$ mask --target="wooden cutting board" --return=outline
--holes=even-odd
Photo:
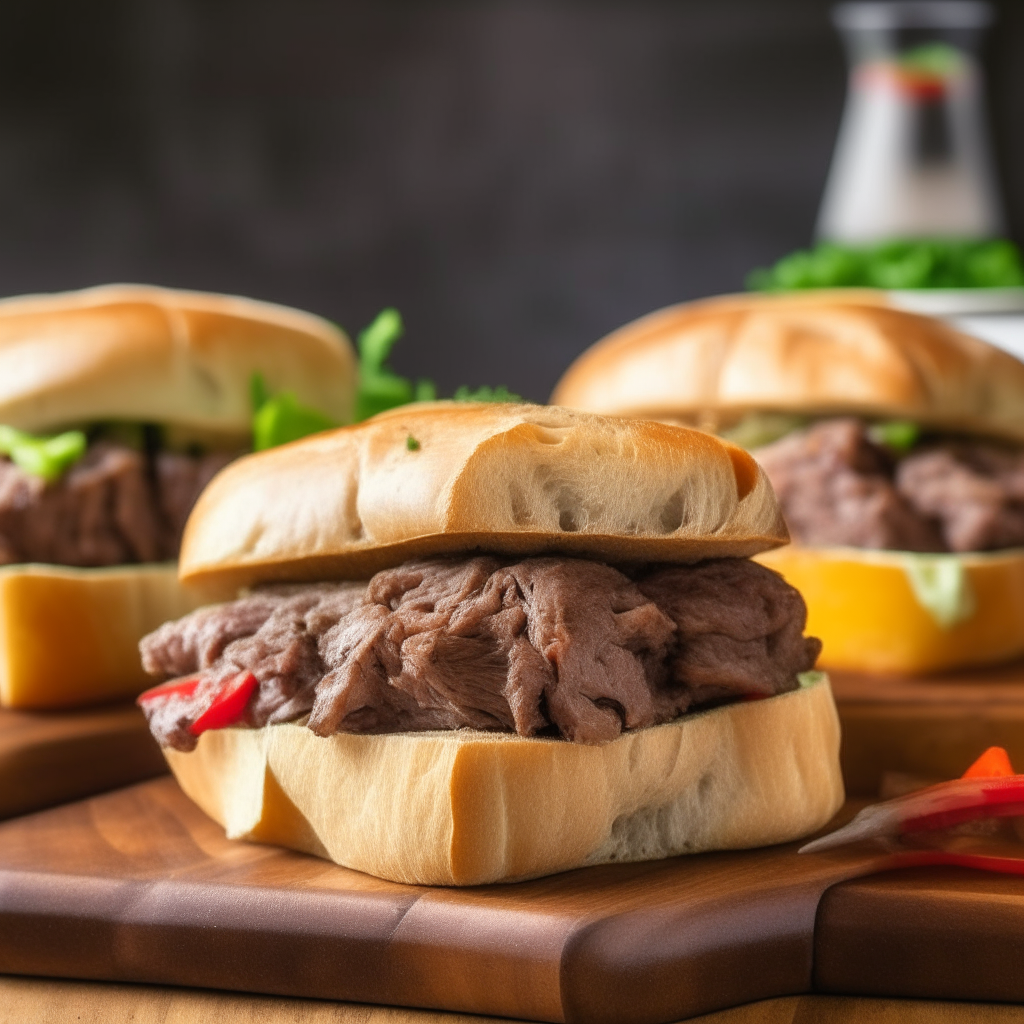
[[[1024,1003],[1024,879],[946,867],[889,872],[848,882],[827,891],[820,905],[815,946],[815,985],[821,992],[977,1000]]]
[[[793,846],[592,868],[514,885],[453,889],[401,886],[280,849],[231,841],[166,778],[0,824],[0,973],[179,985],[422,1008],[556,1022],[656,1024],[747,1002],[811,990],[815,919],[820,898],[828,887],[871,866],[864,858],[797,855]]]
[[[70,712],[29,712],[0,709],[0,818],[6,818],[129,784],[164,773],[167,767],[158,747],[150,735],[142,712],[132,704],[119,704]]]
[[[587,869],[514,885],[452,890],[394,884],[281,849],[226,841],[221,829],[187,800],[170,778],[163,778],[0,825],[0,973],[159,984],[319,998],[556,1022],[657,1024],[761,1000],[813,991],[978,1000],[1024,1000],[1024,879],[954,870],[915,870],[857,878],[880,867],[882,859],[840,851],[814,856],[797,855],[794,844],[774,848]]]
[[[843,730],[841,759],[848,796],[876,799],[885,773],[895,772],[931,780],[957,778],[985,748],[995,745],[1005,747],[1017,768],[1024,771],[1024,661],[1005,666],[917,678],[829,672]]]

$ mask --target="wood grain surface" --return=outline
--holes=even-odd
[[[513,885],[458,889],[415,887],[385,882],[302,854],[226,840],[221,829],[192,805],[169,777],[0,824],[0,973],[178,985],[394,1005],[560,1022],[657,1024],[764,998],[810,991],[815,913],[824,889],[871,866],[863,857],[797,856],[793,846],[587,869]]]
[[[1024,1002],[1024,878],[958,869],[931,868],[896,871],[845,883],[826,893],[820,906],[815,948],[815,986],[820,990],[843,993]]]
[[[44,1024],[108,1024],[112,1021],[130,1021],[135,1024],[254,1024],[389,1024],[494,1024],[494,1018],[366,1005],[208,992],[190,989],[12,978],[0,978],[0,1024],[24,1024],[27,1020]],[[996,1004],[806,995],[757,1002],[691,1019],[692,1024],[865,1024],[1015,1024],[1024,1021],[1024,1008]]]
[[[141,711],[130,703],[69,712],[29,712],[0,709],[0,819],[80,798],[163,774],[168,769],[156,743],[152,740]]]
[[[1024,661],[1006,666],[919,678],[830,672],[843,732],[841,759],[848,796],[876,798],[886,772],[897,772],[933,780],[958,777],[985,748],[995,745],[1006,747],[1014,763],[1024,771]]]

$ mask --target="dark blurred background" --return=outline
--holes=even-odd
[[[386,304],[400,307],[409,329],[392,362],[401,372],[434,377],[444,393],[459,385],[502,384],[542,401],[572,357],[607,331],[660,305],[741,287],[747,271],[809,242],[845,95],[845,64],[825,3],[818,0],[619,0],[465,0],[457,2],[374,0],[95,0],[8,0],[0,33],[0,294],[70,288],[119,279],[248,294],[311,309],[355,332]],[[1013,236],[1024,236],[1024,2],[1005,0],[987,52],[992,124]]]

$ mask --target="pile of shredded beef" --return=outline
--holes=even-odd
[[[160,451],[151,457],[123,445],[100,441],[90,445],[83,458],[53,484],[26,473],[7,459],[0,459],[0,563],[41,562],[73,566],[103,566],[176,559],[187,516],[204,486],[233,456],[221,453],[196,456]]]
[[[1024,545],[1024,452],[984,441],[948,440],[922,443],[900,459],[870,439],[866,424],[854,418],[825,420],[756,451],[755,455],[771,480],[794,540],[807,545],[844,545],[865,548],[929,552],[981,551]]]
[[[694,707],[732,699],[769,696],[795,688],[797,674],[812,668],[822,644],[802,635],[807,613],[801,595],[770,570],[744,559],[711,560],[692,566],[658,565],[631,578],[603,563],[560,557],[508,561],[485,556],[413,562],[380,572],[367,582],[262,588],[239,601],[203,609],[162,627],[140,643],[146,671],[158,677],[203,676],[196,692],[145,702],[151,729],[162,745],[190,751],[197,742],[188,729],[208,704],[220,680],[247,669],[259,680],[241,723],[253,727],[309,716],[308,726],[319,735],[467,728],[559,736],[582,743],[604,743],[629,730],[668,721]]]

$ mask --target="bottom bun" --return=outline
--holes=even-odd
[[[794,545],[757,556],[756,560],[778,572],[803,595],[808,608],[807,633],[823,640],[819,664],[826,669],[913,675],[1000,663],[1024,655],[1024,550],[962,554],[922,554],[842,548],[805,548]]]
[[[164,751],[185,793],[226,828],[228,836],[290,847],[393,881],[421,884],[464,885],[521,880],[593,864],[648,860],[701,851],[749,848],[797,839],[824,825],[843,802],[837,714],[827,679],[816,672],[801,689],[769,699],[732,704],[624,735],[605,746],[586,746],[558,740],[469,731],[318,737],[301,724],[279,724],[257,730],[228,729],[203,733],[195,752]]]
[[[179,583],[174,563],[86,569],[34,564],[9,566],[0,569],[0,706],[21,709],[66,709],[137,695],[152,682],[143,670],[138,650],[139,640],[167,620],[179,618],[214,596]]]

